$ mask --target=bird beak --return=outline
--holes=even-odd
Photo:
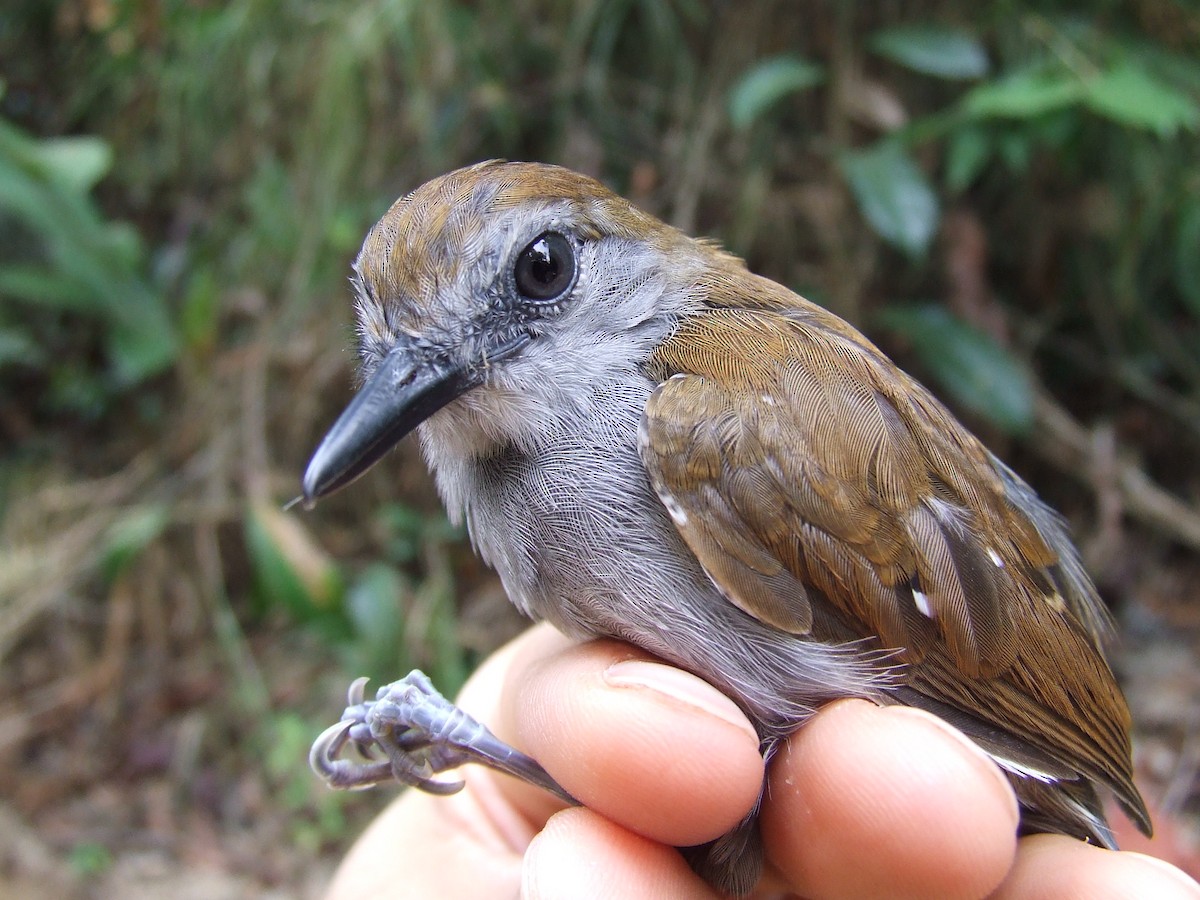
[[[484,351],[477,363],[454,363],[447,353],[431,353],[413,338],[402,336],[327,433],[310,460],[303,478],[303,500],[306,505],[343,487],[362,475],[412,430],[455,399],[480,384],[489,365],[514,355],[530,342],[532,335],[526,331],[519,331]]]
[[[388,354],[324,437],[311,459],[303,478],[303,497],[307,505],[353,481],[365,472],[412,430],[447,404],[478,383],[478,378],[470,375],[448,358],[419,351],[413,340],[403,339]]]

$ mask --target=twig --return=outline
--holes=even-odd
[[[1129,515],[1195,550],[1200,552],[1200,511],[1182,501],[1155,483],[1136,464],[1125,458],[1117,458],[1111,465],[1124,507]],[[1064,409],[1043,393],[1036,398],[1035,407],[1036,424],[1031,441],[1033,448],[1044,458],[1061,470],[1080,477],[1087,477],[1095,470],[1094,445],[1091,433]]]

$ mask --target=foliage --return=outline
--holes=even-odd
[[[837,165],[866,222],[882,239],[916,260],[928,253],[938,229],[941,210],[968,191],[1006,189],[1017,195],[1050,155],[1069,177],[1080,179],[1100,170],[1111,180],[1104,188],[1131,216],[1122,216],[1110,238],[1115,254],[1089,254],[1089,265],[1113,266],[1110,277],[1097,273],[1094,283],[1118,285],[1127,295],[1112,305],[1133,335],[1145,329],[1136,320],[1148,313],[1171,317],[1176,306],[1159,298],[1175,295],[1194,310],[1200,242],[1198,171],[1186,150],[1200,125],[1200,63],[1138,37],[1103,30],[1075,19],[1050,20],[1028,11],[1013,23],[1000,22],[974,33],[933,23],[886,26],[866,36],[865,48],[920,75],[966,83],[955,99],[925,111],[866,147],[842,148]],[[917,329],[909,315],[891,315],[881,320],[915,340],[931,375],[953,394],[963,391],[960,367],[946,361],[972,357],[987,337],[950,324],[940,313]],[[1013,359],[990,369],[993,389],[975,392],[968,406],[1004,430],[1024,430],[1030,425],[1032,385]],[[743,93],[775,68],[774,60],[754,66],[731,91],[731,117],[744,128],[747,123]],[[941,158],[941,186],[936,188],[915,154],[930,159],[930,148]],[[1124,352],[1164,361],[1153,345],[1138,343]],[[989,36],[1004,55],[993,71],[985,42]],[[1111,310],[1096,311],[1097,327],[1110,329]],[[783,87],[771,98],[812,86],[807,83]],[[1197,350],[1195,319],[1188,326],[1187,341]],[[998,361],[1005,351],[994,345],[986,355]],[[765,115],[765,104],[753,109],[753,116]],[[1160,193],[1151,183],[1170,186]],[[1148,240],[1152,232],[1165,240]]]
[[[824,73],[821,67],[794,55],[781,55],[758,63],[737,84],[731,92],[729,103],[731,121],[736,128],[744,129],[769,110],[771,106],[789,94],[816,86],[824,80]]]
[[[263,610],[282,608],[298,623],[317,632],[341,650],[346,669],[379,680],[391,680],[413,667],[427,667],[451,693],[465,681],[468,661],[457,640],[454,618],[454,580],[445,560],[446,546],[462,537],[445,520],[395,504],[386,505],[377,516],[377,529],[382,533],[381,560],[369,563],[348,582],[344,569],[319,546],[301,521],[269,504],[255,504],[245,515],[247,548]],[[416,584],[401,568],[423,559],[429,563],[425,577]]]
[[[987,53],[981,42],[969,33],[936,24],[902,25],[882,28],[867,37],[866,43],[872,51],[918,73],[948,79],[979,79],[988,73],[989,61]]]
[[[1028,371],[988,335],[966,324],[939,305],[926,304],[917,306],[897,306],[883,311],[878,318],[881,324],[908,339],[924,366],[964,408],[986,417],[1010,434],[1026,433],[1034,425],[1033,388]]]
[[[174,363],[177,345],[174,325],[161,293],[146,278],[147,259],[140,235],[127,223],[106,221],[88,195],[114,161],[110,146],[95,137],[34,138],[0,118],[0,389],[16,369],[37,370],[47,374],[51,404],[85,412],[104,405],[111,393],[131,388]],[[74,338],[80,320],[96,324],[107,365],[99,370],[71,357],[89,349]]]
[[[912,256],[919,256],[926,251],[935,234],[939,210],[938,198],[919,167],[897,141],[882,140],[868,149],[843,153],[839,164],[866,221],[880,237]]]

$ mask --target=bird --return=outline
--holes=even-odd
[[[308,505],[355,480],[414,429],[450,518],[466,524],[472,542],[520,611],[581,640],[604,636],[627,641],[702,678],[730,697],[754,723],[765,759],[826,702],[851,696],[928,710],[967,734],[1003,769],[1019,801],[1022,831],[1061,833],[1113,849],[1102,800],[1110,794],[1141,831],[1151,833],[1150,817],[1132,776],[1129,710],[1104,654],[1114,627],[1062,519],[925,388],[844,319],[750,269],[713,241],[693,238],[655,218],[588,176],[549,164],[491,160],[436,177],[398,200],[371,229],[353,266],[362,386],[319,445],[301,479]],[[443,794],[461,786],[435,776],[466,761],[484,762],[571,799],[540,766],[461,713],[417,671],[365,700],[362,680],[351,686],[346,713],[312,745],[312,767],[336,787],[360,787],[394,778]],[[694,869],[722,892],[746,895],[759,878],[764,856],[754,811],[724,837],[683,852]],[[366,761],[342,758],[347,743],[357,744]]]

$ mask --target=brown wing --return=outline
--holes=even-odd
[[[688,545],[729,600],[758,619],[790,632],[821,638],[821,603],[862,637],[876,637],[909,664],[908,689],[973,721],[991,749],[1028,747],[1047,774],[1084,773],[1112,786],[1139,819],[1145,814],[1130,778],[1127,708],[1098,647],[1098,639],[1069,609],[1080,604],[1091,607],[1088,625],[1105,621],[1091,583],[1073,584],[1069,603],[1056,586],[1060,559],[1034,522],[1050,514],[1042,508],[1031,519],[1008,487],[1012,477],[936,400],[841,320],[788,294],[794,301],[785,309],[716,309],[685,320],[654,357],[657,373],[665,378],[646,406],[642,455],[650,478]]]

